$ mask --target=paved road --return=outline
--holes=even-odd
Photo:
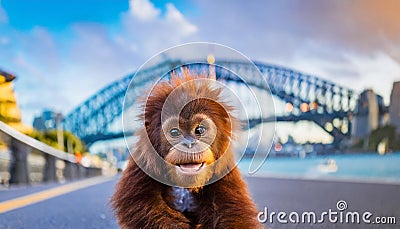
[[[300,214],[304,211],[316,211],[317,214],[330,209],[337,211],[336,203],[340,200],[345,200],[348,206],[347,211],[369,211],[376,216],[396,216],[397,225],[380,225],[380,228],[400,228],[400,185],[384,185],[360,183],[315,181],[251,177],[246,179],[254,199],[260,209],[267,207],[269,211],[284,211],[288,213],[296,212]],[[37,203],[0,214],[0,228],[27,228],[31,229],[54,228],[118,228],[110,210],[108,202],[118,178],[114,177],[101,183],[97,184],[48,199]],[[378,225],[352,224],[332,224],[328,223],[315,225],[305,224],[278,224],[276,217],[273,224],[265,224],[272,228],[378,228]],[[38,185],[28,188],[15,188],[0,191],[0,201],[8,200],[45,190],[50,190],[59,185],[52,184],[48,185]]]
[[[113,192],[114,187],[118,179],[116,178],[105,182],[75,191],[71,192],[31,205],[0,214],[0,228],[21,228],[34,229],[57,228],[89,228],[118,228],[108,204],[108,201]],[[15,197],[25,195],[32,192],[32,188],[19,188],[18,189],[6,190],[0,191],[0,197],[7,196],[11,196]],[[54,184],[50,185],[40,185],[33,187],[35,191],[41,191],[54,186]]]

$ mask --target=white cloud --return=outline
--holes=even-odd
[[[173,25],[175,25],[176,28],[180,29],[180,35],[184,36],[188,36],[193,34],[197,32],[198,30],[196,26],[187,21],[187,20],[180,11],[178,11],[174,5],[170,3],[169,2],[166,6],[167,10],[165,20],[166,18],[166,23]]]
[[[160,29],[165,30],[162,28],[173,28],[174,33],[168,35],[179,36],[189,36],[197,32],[197,27],[189,22],[179,10],[171,3],[166,3],[166,9],[165,16],[161,18],[161,9],[155,7],[153,3],[148,0],[130,0],[129,5],[129,17],[127,19],[141,22],[139,24],[150,26],[157,26],[151,29],[156,31]],[[136,30],[136,33],[140,32],[140,30]]]
[[[7,24],[8,22],[8,17],[7,13],[3,7],[2,8],[1,0],[0,1],[0,24]]]
[[[64,112],[68,112],[75,106],[82,102],[102,88],[106,86],[110,83],[121,78],[127,74],[133,72],[140,63],[136,57],[136,50],[132,44],[122,42],[120,37],[111,35],[104,26],[97,24],[86,24],[82,23],[73,25],[73,31],[76,38],[68,42],[68,46],[63,58],[70,61],[63,61],[60,70],[62,74],[61,81],[63,84],[63,88],[69,99],[69,109]]]
[[[134,16],[140,20],[144,21],[148,21],[156,19],[160,15],[161,11],[161,10],[154,7],[154,4],[147,0],[130,0],[129,3],[129,12]]]
[[[319,52],[319,49],[309,47],[298,51],[298,52],[290,58],[283,62],[279,62],[279,64],[310,74],[313,74],[347,88],[349,88],[359,93],[366,89],[373,89],[378,94],[384,97],[385,104],[389,104],[391,89],[392,91],[392,82],[400,80],[400,63],[389,53],[383,51],[377,51],[368,55],[362,55],[360,53],[342,50],[333,50],[325,47],[326,51],[335,53],[335,55],[326,54]],[[315,51],[318,53],[313,53]]]
[[[15,89],[18,94],[18,101],[23,111],[23,121],[31,124],[34,115],[39,113],[45,108],[55,109],[66,114],[99,90],[114,81],[119,79],[135,70],[150,57],[163,49],[190,40],[197,31],[197,27],[188,21],[182,13],[172,4],[167,4],[165,14],[161,16],[161,9],[155,8],[153,4],[147,0],[135,0],[130,2],[130,10],[120,15],[120,26],[117,30],[101,24],[76,22],[68,28],[68,37],[61,38],[42,27],[34,27],[30,32],[15,31],[10,34],[8,41],[3,44],[6,48],[4,55],[0,56],[0,62],[9,69],[13,69],[18,78]]]
[[[10,34],[10,40],[6,50],[10,50],[9,47],[13,47],[10,52],[6,53],[0,57],[0,62],[8,69],[18,76],[14,86],[17,96],[17,100],[18,104],[22,110],[23,121],[27,123],[31,123],[33,116],[45,108],[50,108],[63,111],[63,107],[68,101],[67,95],[63,93],[62,86],[59,82],[61,78],[59,72],[60,63],[59,54],[53,36],[45,29],[40,27],[36,27],[26,33],[15,32]]]
[[[357,81],[357,83],[353,83],[351,87],[356,89],[359,91],[369,88],[371,88],[377,93],[383,96],[387,105],[390,101],[390,95],[392,88],[392,82],[400,80],[400,66],[398,62],[386,53],[382,52],[378,52],[373,55],[368,57],[361,57],[353,55],[349,56],[349,59],[356,70],[363,76],[362,79]]]
[[[65,62],[60,70],[63,74],[62,81],[65,89],[70,95],[71,104],[77,105],[79,100],[83,101],[96,92],[101,88],[135,70],[150,57],[160,51],[171,46],[180,44],[184,39],[189,39],[197,31],[197,27],[190,23],[176,7],[172,4],[167,4],[165,15],[161,16],[161,9],[156,8],[152,3],[147,0],[131,0],[129,10],[121,15],[121,29],[117,32],[111,32],[103,25],[91,23],[77,23],[72,27],[75,39],[69,42],[67,55],[65,58],[72,62]]]
[[[389,0],[382,4],[373,0],[353,1],[346,4],[340,1],[299,0],[289,1],[248,1],[245,6],[235,1],[229,4],[219,1],[203,0],[196,2],[200,12],[205,13],[200,17],[195,17],[194,23],[200,28],[198,35],[204,40],[215,41],[232,47],[240,51],[252,59],[296,69],[306,73],[313,74],[358,91],[362,91],[366,87],[370,87],[383,96],[386,102],[390,94],[393,80],[400,80],[400,22],[400,2],[396,0]]]
[[[136,6],[131,3],[129,13],[122,14],[122,21],[123,31],[121,32],[119,42],[129,44],[128,47],[140,47],[140,50],[137,55],[144,58],[144,60],[167,48],[187,42],[193,41],[198,31],[198,27],[189,21],[171,2],[166,5],[166,11],[164,15],[160,14],[153,14],[152,20],[140,20],[137,14],[131,14],[133,10],[142,12],[145,11],[157,12],[161,10],[155,7],[147,0],[138,0],[142,3]],[[148,5],[151,5],[151,10],[147,9]],[[141,5],[144,9],[140,8]],[[137,1],[133,0],[133,3]]]
[[[373,1],[367,0],[364,6],[359,8],[355,4],[350,6],[332,1],[307,0],[303,1],[250,1],[245,4],[226,3],[219,1],[203,0],[193,4],[201,15],[180,12],[172,3],[166,4],[165,13],[148,0],[130,0],[129,10],[121,14],[119,25],[111,28],[100,24],[76,23],[70,28],[65,28],[71,32],[60,40],[44,28],[36,27],[32,31],[11,33],[5,38],[0,39],[3,54],[0,58],[0,62],[9,69],[14,69],[18,77],[16,88],[21,98],[21,104],[30,111],[24,111],[25,120],[30,120],[29,116],[40,111],[47,106],[67,112],[104,86],[133,71],[150,57],[169,47],[192,41],[210,41],[222,43],[240,51],[252,59],[285,66],[320,76],[345,86],[358,90],[371,87],[386,98],[389,96],[393,80],[400,80],[400,66],[399,23],[397,23],[400,14],[395,1],[388,0],[393,3],[388,18],[383,13],[386,5],[378,6]],[[8,22],[8,17],[0,3],[0,23]],[[372,15],[365,15],[367,9],[376,7],[369,11]],[[39,99],[32,95],[41,95]]]

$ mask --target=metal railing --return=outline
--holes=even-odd
[[[102,175],[102,168],[85,167],[77,162],[74,155],[66,153],[65,152],[54,148],[26,135],[19,132],[11,127],[0,121],[0,140],[7,146],[8,150],[4,150],[0,151],[0,182],[5,185],[12,184],[26,184],[42,182],[54,182],[94,176]]]

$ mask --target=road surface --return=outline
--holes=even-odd
[[[116,223],[108,203],[109,199],[113,192],[114,187],[117,181],[116,176],[112,179],[106,178],[102,178],[101,183],[73,191],[30,205],[9,211],[4,213],[0,213],[0,228],[25,228],[29,229],[64,228],[119,228]],[[34,187],[26,188],[18,188],[0,191],[0,198],[2,202],[6,197],[9,199],[24,196],[46,190],[50,190],[56,188],[55,184],[49,185],[38,185]]]
[[[347,211],[371,212],[374,216],[396,216],[396,225],[359,224],[332,223],[314,224],[303,223],[295,224],[291,223],[283,224],[278,222],[275,217],[273,223],[267,222],[266,226],[273,228],[400,228],[400,185],[325,181],[246,177],[252,195],[260,211],[268,207],[268,213],[282,211],[287,213],[296,212],[300,214],[305,211],[315,211],[317,215],[324,211],[332,210],[337,211],[337,201],[346,201]],[[32,229],[55,228],[118,228],[108,203],[118,177],[100,177],[62,185],[56,184],[36,185],[28,188],[24,187],[6,189],[0,190],[0,218],[0,228],[27,228]],[[37,202],[26,206],[27,201]]]

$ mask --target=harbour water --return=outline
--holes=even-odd
[[[326,156],[318,156],[302,158],[277,158],[269,157],[260,168],[253,176],[282,177],[310,179],[346,180],[350,181],[396,183],[400,184],[400,153],[394,153],[383,155],[376,153],[363,153],[361,154],[338,154]],[[248,174],[251,159],[247,159],[243,158],[238,165],[239,168],[244,175]],[[254,163],[261,163],[256,158]]]

